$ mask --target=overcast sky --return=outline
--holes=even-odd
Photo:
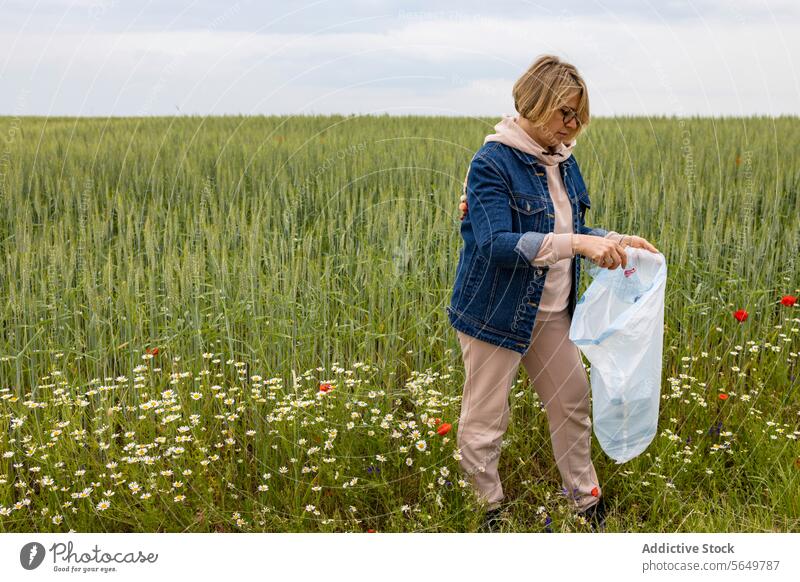
[[[592,115],[800,115],[800,3],[796,0],[604,0],[535,2],[495,0],[426,1],[336,0],[303,1],[115,0],[0,0],[0,115],[107,115],[371,113],[486,116],[514,113],[511,85],[540,53],[553,53],[576,65],[589,86]]]

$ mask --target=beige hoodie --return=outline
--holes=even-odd
[[[557,312],[567,309],[572,277],[572,259],[575,255],[574,245],[575,239],[572,227],[572,208],[561,177],[558,164],[571,156],[576,140],[565,144],[559,143],[554,152],[549,151],[539,144],[517,124],[517,116],[504,115],[502,121],[495,125],[496,133],[486,136],[484,142],[497,141],[535,156],[545,166],[548,188],[554,208],[554,232],[547,234],[532,264],[536,266],[550,265],[540,302],[537,316],[545,320],[551,319]],[[621,234],[611,231],[605,237],[621,238]]]

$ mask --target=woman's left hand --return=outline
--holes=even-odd
[[[660,252],[649,242],[645,239],[641,237],[633,235],[626,235],[620,243],[623,247],[630,246],[634,248],[642,248],[654,253]]]

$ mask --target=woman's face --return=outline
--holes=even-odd
[[[579,103],[579,93],[575,92],[554,112],[542,127],[532,127],[534,140],[544,146],[554,146],[560,143],[568,143],[572,141],[577,134],[579,127],[577,117],[572,118],[568,123],[564,124],[564,115],[576,111]]]

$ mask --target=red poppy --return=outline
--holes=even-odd
[[[741,164],[741,157],[739,156],[737,156],[735,160],[735,162],[737,166]]]
[[[727,400],[729,396],[729,395],[724,393],[720,393],[719,395],[719,399],[723,400]]]
[[[159,348],[157,347],[153,348],[148,348],[146,351],[147,354],[154,355],[152,356],[158,355],[159,351]]]
[[[795,296],[790,295],[786,295],[782,297],[780,301],[782,305],[790,307],[794,306],[797,301],[797,297]]]
[[[323,392],[328,392],[332,389],[332,385],[328,383],[321,383],[320,386],[320,391]]]
[[[446,434],[450,431],[452,427],[450,423],[442,423],[437,430],[437,433],[442,436]]]
[[[368,528],[367,533],[376,533],[376,530],[374,529],[369,529]]]
[[[599,493],[598,487],[594,487],[591,491],[591,495],[596,497],[600,494]]]
[[[436,417],[432,420],[434,420],[434,424],[437,426],[442,423],[442,419],[437,417]]]
[[[740,323],[745,321],[746,320],[748,316],[748,312],[742,309],[740,309],[733,313],[734,318],[736,318]]]

